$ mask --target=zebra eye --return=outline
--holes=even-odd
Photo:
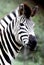
[[[24,24],[22,23],[19,24],[22,26],[24,26]]]

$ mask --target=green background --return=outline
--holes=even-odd
[[[43,8],[39,6],[39,10],[37,15],[33,17],[33,21],[35,22],[35,33],[37,37],[38,45],[39,46],[37,52],[35,52],[30,55],[29,54],[29,58],[26,62],[25,60],[25,64],[24,64],[23,55],[22,53],[19,53],[18,57],[14,60],[13,59],[12,65],[39,65],[44,65],[44,9]],[[26,0],[0,0],[0,19],[13,10],[21,3],[25,2],[26,1],[28,2],[29,6],[33,6],[32,7],[36,5],[37,4],[33,2],[28,0],[29,1]]]

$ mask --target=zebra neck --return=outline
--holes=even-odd
[[[16,41],[14,31],[13,33],[14,29],[14,23],[12,21],[12,26],[10,23],[9,25],[7,29],[6,29],[10,34],[10,35],[12,38],[14,43],[19,47],[23,46],[22,45]]]
[[[16,44],[16,50],[18,50],[19,51],[22,46],[21,44],[16,41],[15,36],[13,32],[14,26],[14,24],[11,25],[10,23],[8,27],[6,30],[7,30],[7,34],[9,35],[9,39],[13,39],[11,40],[10,41],[14,44],[14,48]],[[13,26],[12,27],[12,25],[13,25]]]
[[[22,48],[22,44],[21,46],[15,39],[15,37],[12,31],[11,24],[9,24],[9,26],[4,30],[3,31],[5,37],[4,38],[6,39],[6,43],[10,53],[13,58],[14,58],[18,55],[16,54],[19,53],[21,48]]]

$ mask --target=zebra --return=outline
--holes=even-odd
[[[19,17],[17,17],[17,19],[11,21],[11,23],[7,24],[7,26],[8,27],[4,28],[1,23],[2,28],[0,28],[0,39],[1,37],[0,46],[0,53],[1,51],[0,56],[0,65],[11,65],[12,58],[13,59],[15,59],[23,46],[25,45],[29,46],[30,50],[34,50],[37,44],[36,38],[33,30],[33,25],[32,24],[34,23],[30,23],[33,21],[29,19],[27,19],[29,18],[25,15],[21,13]],[[29,23],[30,25],[31,26],[28,25]],[[29,10],[31,11],[30,8]],[[26,4],[25,3],[25,5],[26,5]],[[27,8],[28,8],[28,7],[27,6]],[[29,12],[29,14],[30,14],[30,13]],[[22,15],[21,16],[21,14],[22,14]],[[26,17],[25,18],[25,16],[26,16]],[[5,21],[4,20],[4,22],[5,22]],[[2,29],[3,28],[5,29]]]

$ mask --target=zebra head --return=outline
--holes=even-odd
[[[38,6],[36,6],[33,8],[29,7],[26,3],[22,3],[24,4],[21,4],[17,7],[16,11],[17,19],[17,23],[15,25],[15,33],[16,31],[15,36],[16,40],[24,45],[26,44],[30,49],[31,50],[32,50],[36,49],[37,45],[37,42],[36,37],[34,31],[34,27],[35,23],[33,22],[32,18],[36,13],[38,10]]]
[[[28,48],[29,46],[30,50],[36,50],[37,46],[37,41],[34,31],[34,25],[35,25],[32,19],[31,18],[31,17],[28,19],[23,16],[22,16],[20,20],[20,24],[18,28],[17,29],[19,28],[18,33],[18,38],[24,47],[26,44]]]
[[[33,22],[32,18],[36,13],[38,10],[38,6],[35,6],[33,9],[29,7],[26,3],[21,4],[19,6],[19,11],[18,9],[19,14],[20,18],[19,16],[20,20],[20,27],[19,36],[19,40],[21,40],[23,45],[27,44],[26,45],[30,48],[29,49],[33,51],[34,50],[36,50],[37,46],[37,41],[34,31],[34,27],[35,23]],[[24,31],[24,29],[25,29],[25,30]]]

